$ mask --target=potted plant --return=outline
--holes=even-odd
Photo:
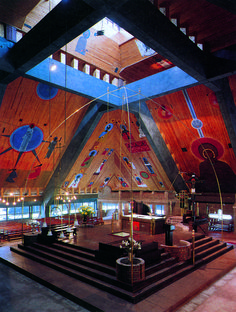
[[[131,262],[132,256],[132,252],[133,250],[133,254],[134,254],[136,250],[141,249],[141,242],[138,242],[130,237],[129,236],[128,240],[123,240],[120,246],[120,248],[124,249],[126,252],[128,256],[129,261]]]

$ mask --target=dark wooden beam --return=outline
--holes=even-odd
[[[3,84],[0,83],[0,107],[2,102],[4,96],[7,85]]]
[[[220,7],[234,14],[236,14],[236,1],[234,0],[207,0],[207,1]]]
[[[131,105],[130,109],[136,116],[138,121],[140,121],[142,129],[144,132],[152,148],[161,164],[163,168],[174,188],[176,192],[180,192],[182,190],[187,190],[188,192],[188,187],[185,182],[178,169],[175,162],[172,157],[164,141],[148,108],[144,100],[140,106],[140,111],[137,105]]]
[[[153,5],[147,0],[129,0],[115,10],[109,13],[108,17],[114,21],[134,36],[167,59],[200,82],[211,88],[214,92],[219,90],[219,86],[216,80],[218,75],[221,77],[228,74],[232,75],[232,71],[236,70],[236,65],[221,59],[213,58],[212,60],[212,55],[204,52],[184,34],[165,16]],[[213,78],[211,69],[212,65],[215,69],[220,68],[220,72],[214,72],[214,76]]]
[[[217,98],[220,108],[221,112],[230,140],[230,142],[234,151],[235,157],[236,155],[236,108],[232,92],[227,78],[220,80],[221,86],[221,91],[217,92],[216,93]]]
[[[96,127],[103,113],[107,111],[107,107],[101,104],[98,104],[94,102],[90,106],[78,128],[75,134],[61,159],[60,163],[54,172],[52,177],[49,182],[44,192],[43,201],[46,205],[53,199],[54,194],[55,190],[62,185],[65,181],[68,175],[74,164],[81,152],[88,140],[90,136]]]
[[[13,72],[18,72],[18,76],[24,73],[42,61],[56,51],[91,27],[101,19],[104,17],[105,9],[94,9],[82,0],[71,0],[69,1],[62,1],[18,42],[11,48],[3,62],[8,62],[14,68]],[[5,83],[8,83],[15,78],[14,76],[12,80],[11,74],[7,75],[7,78],[5,72],[2,76],[0,71],[0,80]],[[4,65],[0,62],[0,69]]]

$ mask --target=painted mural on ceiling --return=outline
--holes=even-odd
[[[198,86],[186,90],[152,100],[147,102],[148,106],[157,125],[178,166],[179,170],[187,182],[192,174],[196,175],[197,180],[196,187],[196,192],[219,192],[219,185],[222,192],[227,193],[234,193],[236,190],[236,160],[217,101],[215,94],[210,90],[204,86]]]

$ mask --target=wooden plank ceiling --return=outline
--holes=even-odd
[[[82,120],[89,106],[84,106],[89,100],[74,94],[58,90],[51,100],[39,98],[37,91],[40,83],[21,77],[8,84],[0,109],[0,188],[6,190],[24,188],[37,188],[43,191],[51,178],[55,168],[59,166],[61,158]],[[71,188],[79,192],[99,192],[107,185],[113,190],[141,190],[158,191],[173,190],[172,183],[168,178],[146,137],[140,139],[136,117],[132,113],[128,114],[121,108],[104,114],[65,180],[60,186],[64,190]],[[200,176],[199,167],[202,160],[196,152],[197,141],[200,137],[198,130],[191,125],[194,118],[202,122],[201,137],[217,145],[221,152],[220,157],[236,174],[236,160],[226,128],[214,92],[202,85],[187,89],[184,93],[180,91],[151,100],[146,101],[153,118],[182,176],[187,181],[193,172]],[[88,43],[88,53],[83,55],[75,49],[81,34],[61,50],[68,54],[67,64],[71,66],[71,57],[75,57],[84,64],[88,63],[92,66],[124,80],[129,83],[162,71],[175,65],[157,52],[150,56],[142,56],[138,49],[135,38],[120,44],[104,36],[95,38],[94,29]],[[195,36],[196,43],[201,43],[206,52],[216,52],[236,44],[235,27],[235,15],[204,0],[195,1],[177,0],[166,1],[158,0],[158,7],[165,7],[167,19],[177,18],[177,27],[184,27],[188,36]],[[24,125],[29,129],[41,129],[44,138],[32,149],[21,152],[16,149],[17,129],[21,129]],[[48,13],[43,0],[26,18],[26,23],[32,27]],[[236,103],[236,76],[231,76],[228,80]],[[49,145],[57,137],[56,146],[49,158],[46,157]],[[131,143],[137,147],[131,152],[127,146]],[[225,27],[219,27],[219,18]],[[186,93],[190,100],[190,104],[186,100]],[[22,135],[18,140],[23,141]],[[17,174],[11,176],[13,171]],[[118,67],[118,72],[113,72]]]
[[[40,86],[38,82],[24,78],[19,78],[8,85],[4,98],[0,107],[0,114],[1,118],[0,123],[1,130],[0,145],[0,177],[0,188],[37,188],[44,189],[48,182],[51,176],[53,171],[58,164],[60,157],[64,152],[68,144],[72,138],[87,109],[87,106],[83,107],[88,100],[73,94],[68,94],[61,90],[54,90],[58,93],[50,100],[44,100],[38,96],[37,89]],[[19,149],[19,145],[14,141],[14,133],[17,141],[23,142],[24,132],[17,137],[16,130],[22,127],[26,126],[30,129],[30,125],[34,125],[35,129],[39,128],[43,134],[43,141],[37,137],[33,138],[37,143],[33,150],[31,147],[28,152],[23,152],[17,164],[17,160],[20,154]],[[45,158],[48,152],[49,144],[57,137],[58,140],[54,151],[49,158]],[[17,178],[10,179],[10,182],[6,181],[13,169],[16,169]],[[82,107],[82,109],[69,118],[70,115]],[[34,156],[33,151],[37,152],[38,160]],[[45,95],[49,92],[47,90],[40,93]]]
[[[187,103],[184,94],[182,91],[147,101],[148,106],[159,130],[163,137],[184,179],[188,181],[193,173],[200,177],[199,165],[203,160],[196,151],[194,147],[199,145],[198,141],[208,142],[223,150],[220,160],[227,163],[236,173],[236,159],[230,141],[220,110],[219,105],[213,92],[202,85],[187,89],[187,92],[192,104],[191,108]],[[196,119],[202,121],[202,136],[200,137],[199,132],[192,125],[194,119],[191,114],[194,110]],[[232,91],[235,93],[236,81],[236,76],[230,78]]]
[[[77,176],[82,177],[78,185],[78,190],[85,192],[102,191],[103,187],[107,185],[114,191],[121,190],[147,190],[151,191],[166,190],[174,190],[170,182],[146,138],[139,138],[139,130],[136,118],[133,114],[128,115],[124,110],[115,110],[104,114],[72,169],[66,180],[70,187]],[[130,150],[130,144],[135,147]]]

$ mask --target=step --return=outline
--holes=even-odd
[[[208,242],[212,241],[212,237],[207,236],[205,237],[200,239],[196,241],[195,242],[195,247],[197,247]]]
[[[205,257],[211,254],[212,253],[214,253],[219,250],[222,249],[228,245],[225,243],[218,243],[218,244],[211,247],[196,254],[195,259],[200,259]]]
[[[58,241],[53,244],[55,246],[60,246],[60,245],[69,247],[69,248],[78,250],[86,252],[93,254],[97,253],[96,252],[96,250],[94,250],[81,246],[77,245],[67,242],[62,241]]]
[[[15,252],[32,260],[36,261],[49,267],[59,271],[62,273],[77,279],[81,281],[89,284],[100,289],[117,296],[133,303],[136,303],[144,299],[150,295],[150,293],[153,293],[162,288],[168,285],[178,279],[178,275],[182,277],[182,273],[174,274],[171,275],[170,278],[165,277],[155,282],[153,286],[149,285],[145,282],[143,285],[139,284],[133,286],[128,284],[122,283],[114,279],[114,283],[117,283],[117,285],[111,284],[106,281],[102,280],[102,281],[93,276],[89,276],[83,273],[77,271],[73,268],[67,267],[61,264],[48,260],[47,261],[42,257],[34,255],[25,250],[21,250],[11,246],[11,250]],[[176,278],[173,277],[176,276]]]
[[[77,271],[71,268],[66,267],[60,264],[54,264],[56,263],[48,259],[46,262],[45,258],[38,256],[33,255],[33,254],[28,252],[25,250],[21,250],[17,248],[13,247],[10,247],[11,251],[15,252],[20,255],[28,258],[32,260],[40,263],[46,266],[59,271],[64,274],[70,276],[79,280],[86,283],[112,294],[122,298],[128,301],[132,302],[134,296],[132,292],[116,286],[112,285],[111,284],[104,281],[102,281],[92,276],[89,276],[83,273]]]
[[[204,253],[203,253],[201,258],[198,258],[198,256],[195,260],[195,265],[198,267],[211,261],[217,258],[233,249],[234,249],[233,245],[227,245],[226,243],[222,244],[225,245],[222,247],[221,245],[221,248],[216,250],[212,250],[212,252],[210,254],[204,255]]]
[[[34,255],[30,254],[23,250],[19,252],[19,248],[16,252],[32,259],[41,263],[45,263],[47,267],[48,266],[60,271],[64,274],[71,276],[96,287],[100,289],[124,299],[132,303],[136,303],[150,296],[150,295],[172,283],[188,274],[202,265],[207,262],[209,262],[214,259],[232,249],[234,247],[231,245],[225,247],[211,255],[206,256],[204,259],[200,259],[196,261],[195,266],[188,264],[184,267],[181,268],[182,264],[180,264],[178,272],[175,272],[156,281],[150,285],[144,284],[140,287],[142,285],[139,285],[139,289],[137,289],[130,287],[131,291],[109,284],[104,281],[100,281],[93,277],[84,274],[59,264],[55,264],[54,262],[50,261],[45,261],[45,259],[40,257],[35,257]],[[125,286],[124,283],[120,283],[120,286]]]
[[[173,257],[169,257],[169,258],[163,260],[157,264],[152,265],[145,269],[145,273],[146,277],[149,275],[153,274],[154,273],[159,270],[160,270],[166,267],[176,263],[178,262],[178,259]]]
[[[61,256],[53,255],[51,253],[44,251],[40,251],[40,250],[33,247],[28,247],[18,246],[24,248],[18,248],[21,250],[27,251],[28,253],[38,257],[38,256],[47,260],[53,262],[57,265],[58,264],[62,265],[66,267],[72,268],[77,271],[87,275],[90,276],[96,277],[98,279],[103,280],[107,280],[107,281],[111,279],[113,281],[116,274],[115,270],[111,271],[108,273],[103,272],[99,269],[103,268],[101,267],[98,269],[93,268],[89,267],[85,264],[86,265],[79,264],[74,261],[69,260],[62,257]]]
[[[219,244],[219,240],[213,240],[213,239],[209,241],[200,245],[195,248],[195,254],[199,253],[207,249],[211,248],[211,247]]]
[[[96,261],[94,256],[90,259],[83,257],[83,254],[78,254],[70,253],[70,250],[57,250],[55,247],[42,245],[43,244],[40,244],[36,243],[31,246],[35,248],[49,253],[69,260],[77,263],[78,264],[84,265],[88,267],[93,268],[100,271],[111,275],[115,275],[116,273],[114,268],[110,266],[102,264],[101,264]],[[17,246],[22,249],[25,249],[23,248],[25,247],[20,244]]]
[[[38,248],[43,248],[43,247],[47,248],[48,247],[52,249],[53,250],[58,250],[62,251],[78,256],[91,260],[93,260],[95,259],[95,255],[92,251],[88,250],[83,250],[71,248],[70,246],[54,243],[50,245],[45,245],[40,243],[36,243],[33,245],[40,247]]]

